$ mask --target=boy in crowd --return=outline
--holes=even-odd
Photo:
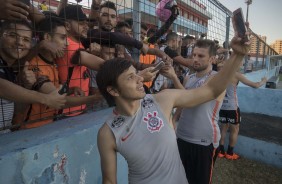
[[[28,78],[23,79],[23,78],[18,79],[18,71],[16,71],[17,67],[13,67],[14,64],[27,55],[32,46],[32,28],[30,24],[24,21],[6,21],[1,23],[0,52],[0,89],[0,97],[1,104],[0,109],[0,128],[10,127],[12,120],[14,112],[14,102],[23,103],[40,103],[45,105],[49,107],[59,109],[65,105],[66,100],[64,95],[59,95],[57,89],[48,94],[44,94],[34,91],[26,89],[16,84],[20,81],[35,81],[32,71],[28,72],[29,73]],[[23,70],[27,70],[28,64],[27,62]],[[3,132],[7,132],[10,130],[7,129]],[[21,84],[24,86],[26,84]]]

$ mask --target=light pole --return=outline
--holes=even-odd
[[[249,9],[249,5],[252,4],[252,0],[245,0],[245,2],[247,5],[246,21],[247,23],[248,21],[248,17]],[[248,62],[248,58],[249,57],[245,56],[244,71],[245,74],[247,68]]]
[[[245,0],[245,2],[247,5],[247,11],[246,18],[246,22],[248,22],[248,15],[249,9],[249,5],[252,4],[252,0]]]

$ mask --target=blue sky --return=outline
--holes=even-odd
[[[282,0],[253,0],[252,4],[249,7],[249,20],[251,29],[257,34],[265,36],[267,36],[267,43],[270,44],[274,42],[274,41],[278,39],[282,40]],[[246,0],[219,0],[222,4],[232,11],[240,7],[243,9],[244,15],[246,17],[247,4],[246,6],[245,1]]]
[[[250,5],[249,10],[249,20],[251,29],[257,34],[265,36],[267,36],[267,43],[269,44],[273,43],[276,39],[282,39],[282,0],[253,0],[253,3]],[[246,18],[246,13],[247,5],[245,4],[245,0],[219,0],[222,4],[232,11],[240,7],[243,9],[244,15]],[[87,5],[93,1],[89,0],[82,0],[83,1],[79,4]],[[75,2],[75,0],[70,0],[70,2]]]

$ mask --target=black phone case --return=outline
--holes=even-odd
[[[236,31],[237,32],[239,37],[243,39],[243,41],[247,41],[248,39],[248,37],[246,35],[247,27],[246,29],[244,17],[242,11],[242,10],[243,9],[239,8],[233,12],[233,27]]]

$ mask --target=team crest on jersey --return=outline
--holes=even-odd
[[[147,115],[148,116],[143,117],[143,121],[147,124],[147,128],[151,133],[158,132],[159,132],[164,125],[163,120],[159,117],[158,116],[158,112],[156,111],[151,112],[153,113],[148,112]]]
[[[113,129],[114,128],[118,128],[124,124],[125,120],[125,118],[121,116],[117,116],[113,121],[111,125]]]
[[[142,107],[146,109],[148,109],[152,107],[153,105],[153,100],[149,98],[148,99],[144,99],[142,102]]]

